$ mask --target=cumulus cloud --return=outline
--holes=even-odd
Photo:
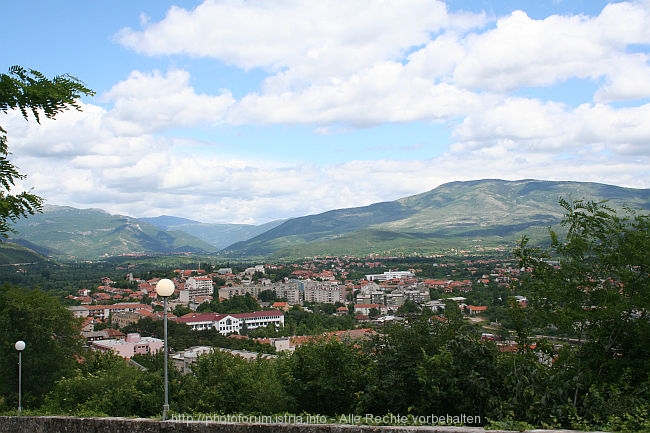
[[[158,70],[147,73],[133,71],[127,79],[115,85],[102,97],[105,101],[113,103],[113,108],[105,120],[109,123],[116,133],[134,135],[154,132],[177,127],[189,127],[198,125],[204,122],[212,123],[221,121],[229,107],[235,102],[229,91],[225,90],[220,94],[214,96],[196,93],[189,83],[190,74],[183,70],[173,70],[163,75]]]

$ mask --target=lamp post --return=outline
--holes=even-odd
[[[162,417],[163,422],[167,419],[167,413],[169,409],[168,396],[168,364],[167,319],[167,298],[172,295],[175,289],[174,283],[168,279],[161,279],[156,285],[156,291],[157,295],[163,298],[164,318],[164,401]]]
[[[18,416],[22,415],[21,414],[22,408],[22,352],[25,348],[26,345],[24,341],[20,340],[15,343],[15,349],[19,352],[18,371]]]

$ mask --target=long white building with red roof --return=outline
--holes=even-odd
[[[251,330],[261,327],[265,327],[272,324],[277,327],[284,326],[284,312],[277,310],[265,310],[255,312],[230,314],[208,313],[189,313],[176,319],[176,323],[184,323],[189,326],[194,330],[217,329],[221,334],[226,335],[234,333],[240,333],[245,328]]]

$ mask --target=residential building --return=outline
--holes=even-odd
[[[104,351],[112,351],[121,357],[130,359],[134,354],[154,354],[163,348],[164,344],[163,340],[151,337],[141,337],[138,333],[127,334],[126,339],[109,339],[93,341],[91,342],[93,349]]]
[[[364,316],[369,316],[371,310],[375,309],[381,314],[386,314],[387,310],[386,306],[382,304],[355,304],[354,309],[355,314],[360,314]]]
[[[337,302],[343,302],[344,300],[341,293],[342,291],[341,287],[336,283],[330,282],[322,282],[306,281],[304,284],[304,302],[327,303],[333,304]]]
[[[88,310],[88,315],[100,319],[106,319],[115,313],[130,312],[136,312],[144,310],[149,310],[152,308],[145,304],[129,303],[117,303],[119,304],[105,305],[91,305],[81,306]]]
[[[365,276],[368,281],[385,281],[395,279],[399,279],[410,278],[414,277],[414,273],[411,271],[386,271],[382,274],[370,274]]]
[[[228,314],[208,313],[190,313],[175,319],[179,323],[184,323],[189,326],[194,330],[217,329],[221,334],[226,335],[234,333],[240,333],[245,328],[249,330],[267,326],[271,324],[277,327],[284,326],[284,313],[279,310],[266,310],[247,313]]]
[[[171,357],[173,364],[177,370],[184,374],[191,372],[191,366],[197,362],[199,356],[204,354],[213,352],[213,347],[207,346],[197,346],[184,351],[173,354]]]
[[[119,329],[131,324],[137,323],[143,317],[141,313],[135,312],[121,312],[117,313],[112,313],[111,318],[112,323],[116,325]]]
[[[73,313],[74,318],[87,317],[89,316],[89,309],[84,306],[70,306],[66,308]]]
[[[197,297],[211,296],[214,292],[214,283],[210,277],[190,277],[185,281],[184,290],[179,291],[179,296],[183,302],[194,302]]]

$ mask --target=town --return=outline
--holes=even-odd
[[[369,330],[388,323],[405,321],[415,313],[427,312],[432,316],[442,316],[446,308],[454,308],[486,338],[499,341],[505,350],[515,344],[509,339],[510,330],[503,326],[507,321],[506,309],[509,298],[525,308],[526,297],[516,292],[516,283],[521,272],[514,261],[501,258],[462,258],[431,261],[426,264],[415,264],[407,269],[392,269],[393,260],[327,257],[307,260],[300,263],[255,265],[236,272],[232,267],[185,269],[177,269],[170,275],[176,289],[168,301],[168,319],[196,331],[213,329],[225,336],[255,337],[277,350],[293,350],[305,340],[285,329],[285,314],[292,309],[314,314],[314,310],[334,316],[353,318],[351,329]],[[121,330],[144,319],[159,320],[163,317],[162,304],[155,290],[159,278],[141,279],[128,272],[124,277],[126,284],[104,277],[96,287],[82,289],[66,298],[76,304],[67,308],[84,321],[82,334],[91,348],[102,351],[112,351],[125,358],[130,358],[137,354],[152,354],[162,349],[163,343],[161,339],[135,333],[125,334]],[[208,310],[208,305],[238,298],[243,297],[254,301],[251,311],[235,313],[221,313]]]

